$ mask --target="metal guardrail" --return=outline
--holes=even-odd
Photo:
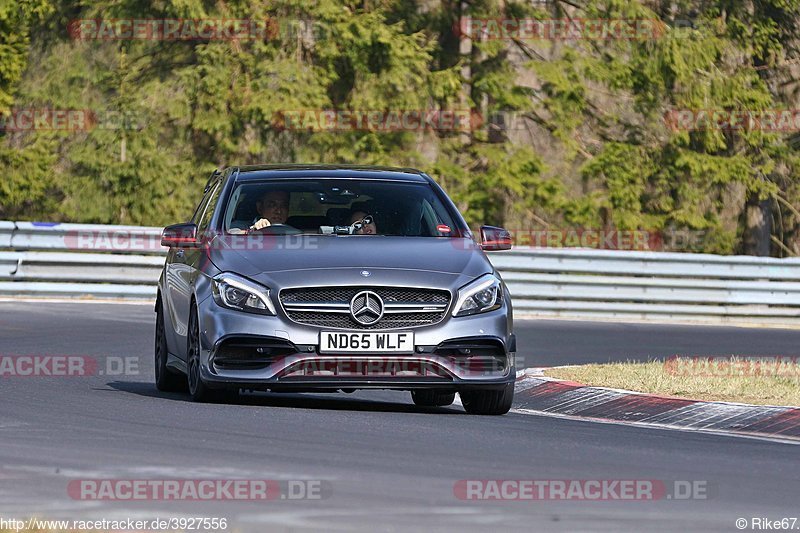
[[[14,222],[4,221],[0,221],[0,248],[6,248],[10,247],[11,243],[11,239],[16,226]]]
[[[163,254],[166,250],[159,245],[162,228],[133,226],[27,222],[0,222],[0,248],[8,247],[18,250],[69,250],[91,252],[101,251],[117,253],[154,254]],[[13,230],[9,232],[10,242],[3,242],[4,224],[13,224]]]
[[[165,248],[160,247],[161,227],[152,227],[0,221],[0,296],[40,296],[74,298],[154,299],[156,291],[156,283],[164,263]]]
[[[490,253],[490,259],[502,274],[509,288],[516,313],[558,317],[588,317],[626,319],[766,323],[776,325],[800,325],[800,259],[782,259],[741,256],[572,249],[521,248],[507,252]],[[147,227],[36,223],[0,221],[0,296],[30,296],[152,299],[155,295],[155,284],[163,265],[165,249],[160,247],[160,228]]]
[[[782,259],[742,256],[572,249],[529,249],[503,254],[492,254],[492,262],[501,272],[511,292],[515,310],[540,315],[654,320],[696,320],[720,322],[749,322],[788,325],[800,325],[800,259]]]

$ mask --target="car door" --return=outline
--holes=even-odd
[[[201,273],[202,262],[207,261],[207,251],[206,246],[186,248],[182,260],[182,266],[179,275],[181,279],[181,285],[188,287],[188,296],[181,301],[185,307],[182,311],[182,316],[186,319],[185,325],[188,330],[188,320],[191,309],[191,297],[194,293],[196,280]],[[205,243],[209,244],[212,237],[209,233],[210,229],[210,223],[214,215],[223,186],[220,179],[213,183],[209,192],[209,196],[204,207],[197,215],[197,219],[193,222],[197,223],[197,236]]]
[[[170,344],[170,352],[185,360],[187,330],[190,305],[193,292],[194,273],[201,249],[188,247],[182,248],[171,248],[168,253],[165,276],[167,291],[169,317],[171,321],[175,335]],[[205,188],[203,197],[197,207],[191,221],[198,226],[198,237],[202,237],[204,230],[200,227],[205,215],[213,208],[212,202],[218,197],[220,188],[219,174],[213,174]]]

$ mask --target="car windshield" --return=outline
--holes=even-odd
[[[409,236],[414,237],[457,237],[462,233],[462,229],[430,185],[426,183],[370,180],[293,179],[238,183],[230,196],[224,218],[224,228],[227,233],[306,234]]]

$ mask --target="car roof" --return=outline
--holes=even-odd
[[[298,164],[283,164],[279,165],[258,165],[233,167],[237,181],[306,177],[315,178],[371,179],[418,182],[426,182],[426,176],[422,171],[410,168],[352,165]]]

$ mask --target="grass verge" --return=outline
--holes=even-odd
[[[545,370],[545,376],[574,381],[587,385],[623,389],[654,394],[710,401],[723,401],[767,405],[800,406],[800,362],[776,359],[704,358],[672,358],[665,361],[654,361],[643,363],[628,362],[624,363],[596,364],[553,368]]]

